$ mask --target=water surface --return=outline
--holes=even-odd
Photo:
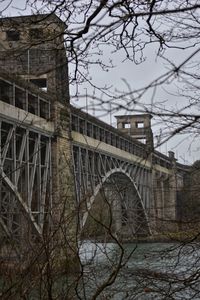
[[[199,243],[182,244],[174,243],[155,243],[133,244],[133,243],[122,245],[121,249],[118,244],[111,243],[95,243],[88,241],[84,241],[80,248],[80,256],[83,268],[83,278],[79,285],[79,289],[82,299],[91,299],[98,289],[103,289],[97,299],[112,299],[116,300],[127,299],[136,299],[140,300],[147,299],[156,299],[160,300],[165,299],[200,299],[200,247]],[[105,283],[114,278],[117,273],[114,283],[104,289],[101,288]]]

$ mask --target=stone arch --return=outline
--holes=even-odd
[[[147,235],[152,233],[149,226],[148,217],[144,207],[143,201],[136,183],[128,172],[122,168],[115,168],[106,173],[105,175],[96,186],[91,197],[87,201],[87,207],[86,211],[82,214],[82,224],[81,228],[84,229],[90,215],[91,215],[91,211],[96,201],[101,201],[102,194],[104,194],[105,201],[107,205],[107,210],[110,210],[110,216],[112,219],[112,225],[115,224],[114,232],[120,233],[122,236],[126,235],[130,236],[130,233],[136,235]]]

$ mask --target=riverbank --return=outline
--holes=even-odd
[[[116,240],[108,236],[107,237],[103,236],[93,237],[88,238],[84,237],[83,240],[87,239],[94,242],[104,243],[113,242],[119,241],[119,242],[124,244],[125,243],[169,243],[174,242],[172,243],[181,242],[188,243],[193,241],[197,241],[200,242],[200,231],[198,230],[191,229],[186,231],[171,232],[157,233],[147,236],[141,236],[133,237],[135,236],[128,237],[120,236],[116,236]]]

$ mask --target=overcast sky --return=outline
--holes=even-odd
[[[120,53],[113,55],[112,56],[115,67],[108,72],[103,72],[96,67],[91,67],[90,74],[94,84],[98,86],[111,86],[114,93],[118,91],[128,92],[128,88],[125,80],[133,90],[144,86],[162,74],[167,71],[167,65],[162,59],[156,59],[156,48],[153,46],[149,46],[144,53],[146,60],[141,64],[137,65],[130,62],[122,62],[122,57]],[[193,136],[177,136],[158,149],[165,153],[170,150],[173,150],[181,162],[187,161],[192,162],[197,159],[199,159],[200,147],[199,139],[194,140]],[[157,89],[154,97],[154,101],[160,102],[162,101],[164,106],[169,107],[177,107],[183,104],[184,99],[170,95],[175,92],[175,84],[170,84]],[[31,14],[31,9],[25,6],[25,0],[15,0],[9,5],[10,1],[0,1],[0,11],[3,11],[3,15],[12,16],[22,14]],[[96,103],[92,103],[90,99],[88,99],[89,113],[94,114],[109,123],[111,118],[112,125],[115,126],[114,112],[111,117],[101,111],[97,110]],[[174,50],[169,50],[169,57],[175,60],[181,62],[187,54],[186,50],[181,56],[180,53]],[[82,94],[89,93],[87,94],[98,93],[89,85],[85,84],[79,87],[79,93]],[[86,104],[86,99],[79,99],[78,97],[72,99],[72,103],[80,107],[84,107]],[[151,101],[153,91],[148,91],[142,99],[143,102],[150,103]],[[153,120],[153,130],[155,136],[159,134],[161,126],[157,124],[157,120]],[[104,55],[111,57],[110,51],[105,49]],[[71,90],[71,94],[75,94],[75,89],[72,85]],[[116,114],[123,114],[128,112],[120,111]]]

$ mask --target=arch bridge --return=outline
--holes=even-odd
[[[63,112],[63,107],[55,103],[47,93],[42,93],[32,85],[9,78],[2,74],[0,80],[0,134],[1,160],[0,211],[0,223],[4,233],[8,236],[18,240],[24,233],[26,225],[31,228],[28,235],[43,235],[46,223],[51,227],[56,218],[54,214],[55,208],[64,198],[76,212],[75,218],[82,231],[89,221],[95,220],[113,233],[127,237],[131,234],[138,235],[148,235],[155,231],[159,231],[164,222],[167,227],[177,219],[177,195],[183,184],[183,178],[188,168],[178,163],[171,152],[170,158],[156,151],[119,130],[71,106]],[[56,111],[57,115],[52,115],[52,111]]]

